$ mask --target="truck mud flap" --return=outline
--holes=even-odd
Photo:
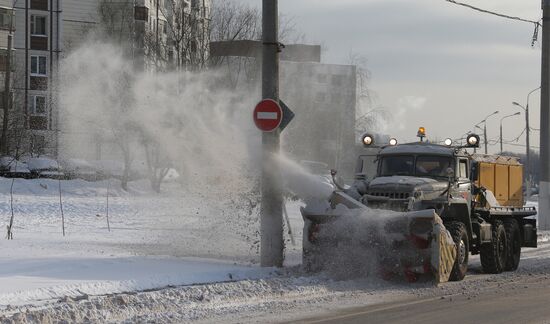
[[[523,226],[523,233],[522,247],[529,247],[536,248],[537,246],[537,233],[536,220],[534,219],[524,219],[522,220]]]

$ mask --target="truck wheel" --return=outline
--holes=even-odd
[[[505,268],[507,257],[507,241],[505,228],[503,222],[499,220],[492,221],[492,239],[490,243],[486,243],[481,246],[480,253],[480,257],[483,270],[486,273],[490,273],[495,274],[503,272]]]
[[[465,225],[461,222],[451,222],[446,226],[452,237],[456,245],[457,249],[457,256],[451,272],[449,280],[452,281],[461,281],[465,276],[468,268],[469,252],[469,242],[467,232]]]
[[[515,219],[508,219],[504,221],[504,225],[506,233],[508,250],[507,257],[507,261],[504,270],[507,271],[513,271],[517,270],[520,261],[521,251],[521,244],[520,231],[518,223]]]

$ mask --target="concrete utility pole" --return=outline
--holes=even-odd
[[[262,170],[261,199],[261,266],[266,267],[282,267],[284,259],[283,223],[282,206],[283,202],[279,168],[273,156],[280,151],[280,129],[270,132],[262,132]],[[279,103],[279,57],[280,45],[278,41],[278,0],[263,0],[263,38],[262,83],[262,99],[271,99]]]
[[[550,138],[550,0],[543,0],[542,4],[543,14],[542,51],[541,76],[541,98],[540,102],[541,106],[540,121],[540,171],[539,194],[538,228],[542,230],[550,230],[550,148],[549,144]]]
[[[524,107],[517,102],[513,102],[513,104],[521,108],[525,111],[526,127],[526,162],[524,166],[525,170],[526,179],[524,181],[526,184],[527,193],[527,197],[531,196],[532,177],[532,173],[530,161],[530,135],[529,112],[529,107],[530,95],[536,91],[540,90],[540,85],[539,87],[530,91],[527,96],[526,102],[526,106]]]
[[[486,122],[485,120],[483,132],[484,134],[484,153],[487,154],[488,154],[488,148],[487,131]]]

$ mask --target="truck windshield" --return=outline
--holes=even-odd
[[[381,169],[380,176],[391,176],[395,175],[414,176],[414,156],[388,156],[382,158],[381,163]]]
[[[433,177],[438,178],[443,177],[447,178],[447,170],[449,167],[454,169],[454,161],[451,157],[439,156],[417,156],[415,160],[415,156],[386,156],[381,159],[381,163],[380,176],[391,176],[398,175],[424,177]]]

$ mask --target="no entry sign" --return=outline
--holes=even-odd
[[[279,127],[281,123],[283,115],[283,112],[279,104],[275,101],[271,99],[264,99],[255,107],[253,115],[254,122],[259,129],[265,132],[269,132],[273,131]]]

